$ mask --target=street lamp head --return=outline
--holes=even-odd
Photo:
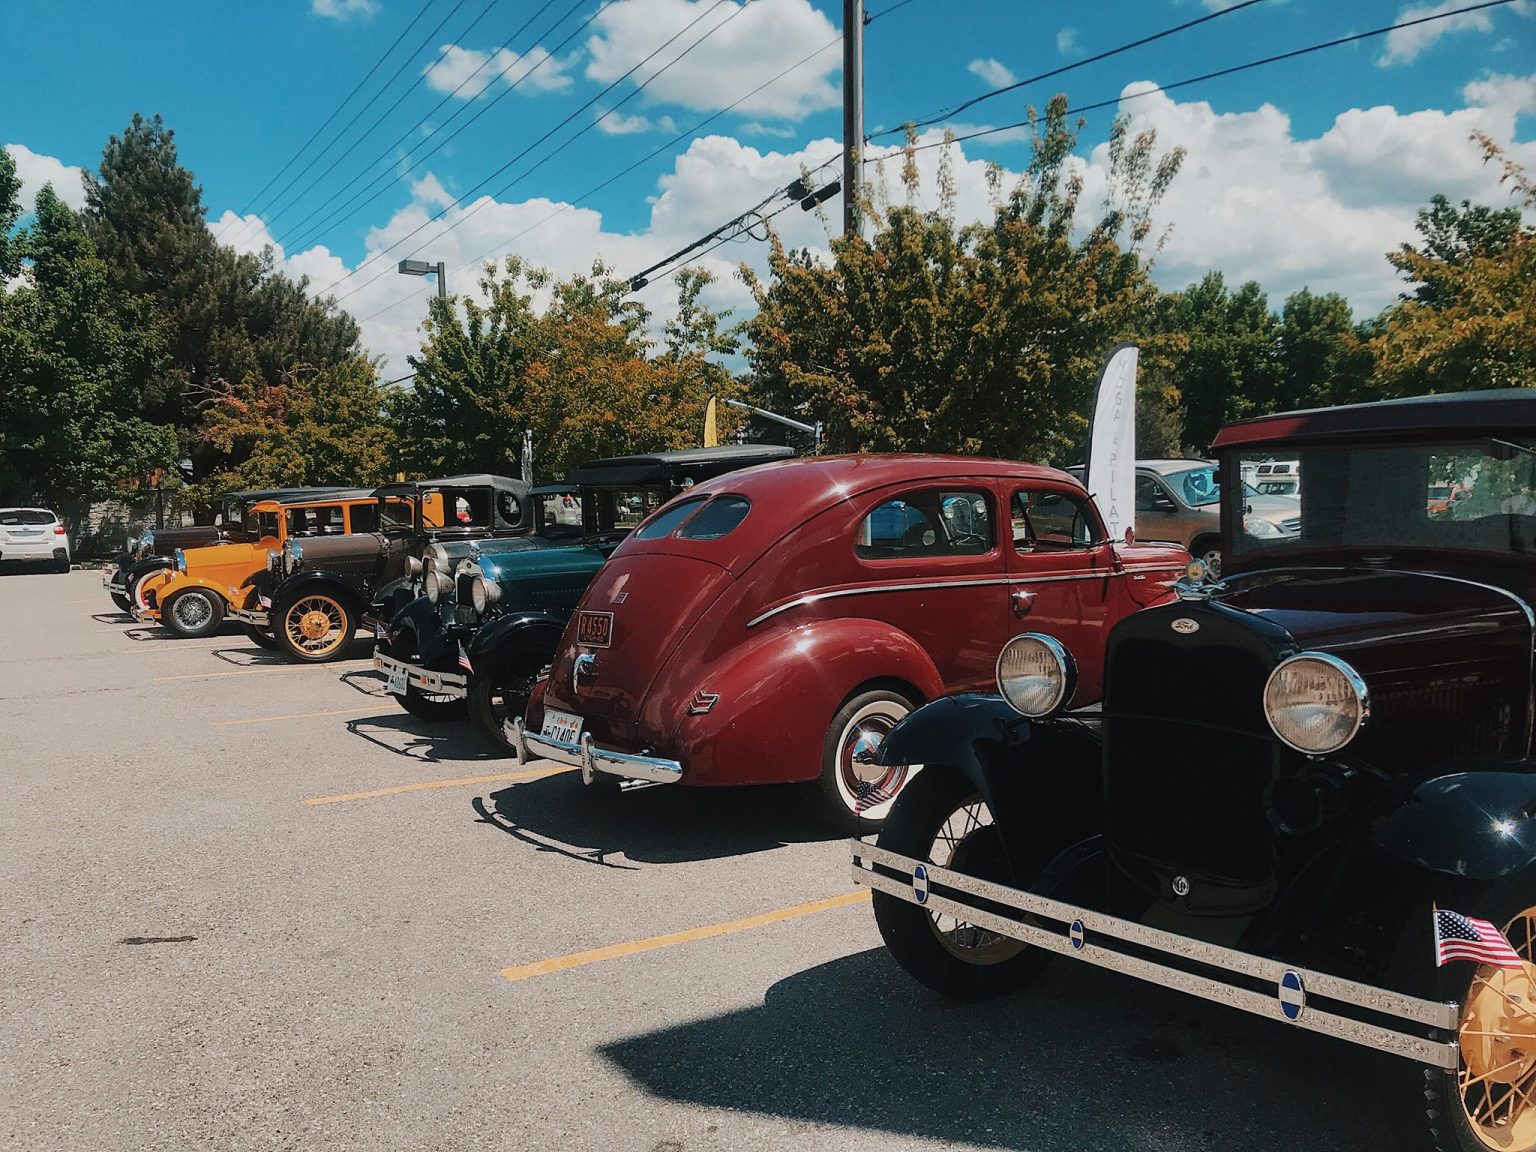
[[[435,264],[420,260],[404,259],[398,263],[398,273],[411,275],[422,276],[431,274],[437,270]]]

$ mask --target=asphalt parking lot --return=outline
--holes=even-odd
[[[609,799],[588,794],[573,774],[488,757],[467,727],[430,728],[393,705],[360,645],[349,662],[317,667],[287,665],[235,633],[191,642],[135,625],[111,606],[96,573],[0,576],[0,758],[5,770],[0,1098],[8,1149],[631,1149],[648,1152],[720,1149],[1379,1149],[1390,1145],[1376,1080],[1393,1059],[1061,961],[1025,992],[989,1005],[947,1004],[913,984],[882,951],[866,899],[849,884],[845,845],[804,816],[793,791],[712,792],[658,788]]]

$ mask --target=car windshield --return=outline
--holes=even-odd
[[[0,510],[0,525],[9,526],[19,526],[24,525],[35,526],[55,524],[56,518],[52,512],[40,510],[20,509]]]
[[[1536,450],[1529,446],[1536,433],[1479,440],[1405,445],[1367,444],[1304,449],[1294,473],[1306,479],[1297,496],[1269,495],[1246,496],[1235,518],[1242,526],[1232,543],[1237,554],[1300,548],[1425,548],[1536,555]],[[1252,475],[1270,456],[1237,452],[1224,465]]]
[[[587,536],[598,536],[614,532],[627,533],[638,525],[668,498],[668,493],[660,487],[583,488],[584,522]]]
[[[1163,476],[1165,482],[1170,485],[1186,504],[1193,507],[1200,507],[1217,504],[1220,498],[1220,486],[1216,478],[1215,466],[1203,466]]]
[[[578,539],[583,533],[583,514],[581,501],[576,493],[566,492],[553,492],[534,494],[535,526],[538,533],[547,539]]]

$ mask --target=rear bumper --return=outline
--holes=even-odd
[[[583,733],[579,743],[571,743],[552,739],[529,731],[518,716],[504,726],[505,735],[516,751],[519,764],[538,759],[547,759],[579,768],[584,783],[591,784],[599,773],[632,780],[641,780],[653,783],[678,783],[682,778],[683,766],[675,760],[624,753],[598,748],[589,733]]]
[[[50,562],[69,558],[69,548],[65,545],[54,544],[55,537],[50,535],[33,540],[0,542],[0,558],[8,562]]]
[[[1048,951],[1256,1014],[1448,1070],[1460,1067],[1457,1004],[1429,1001],[1178,935],[944,869],[855,839],[850,842],[853,882]],[[1355,1016],[1358,1011],[1385,1018],[1404,1029],[1384,1026]],[[1330,1011],[1312,1005],[1311,997],[1328,1002]]]
[[[456,698],[464,698],[467,694],[467,674],[439,672],[423,668],[413,663],[394,658],[376,650],[373,659],[373,667],[388,677],[392,673],[403,674],[408,685],[416,687],[428,693]]]

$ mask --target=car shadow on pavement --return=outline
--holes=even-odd
[[[481,820],[524,843],[591,863],[608,864],[608,857],[620,855],[632,862],[662,864],[721,859],[781,848],[787,844],[838,839],[842,836],[813,819],[794,786],[760,786],[749,789],[654,787],[624,795],[585,787],[576,772],[564,772],[500,790],[474,803]]]
[[[397,755],[423,762],[488,760],[492,758],[477,733],[462,723],[434,724],[405,713],[348,720],[345,727],[350,734]]]
[[[131,613],[112,611],[113,612],[92,613],[90,618],[97,623],[113,625],[120,624],[134,624],[134,619]]]
[[[598,1050],[640,1088],[665,1100],[785,1118],[809,1130],[841,1126],[978,1146],[1048,1152],[1234,1149],[1312,1152],[1399,1148],[1379,1084],[1384,1074],[1420,1076],[1412,1063],[1088,967],[1057,960],[1024,990],[1002,999],[968,1003],[949,1002],[915,983],[879,948],[811,968],[774,984],[758,1006],[621,1040]]]

